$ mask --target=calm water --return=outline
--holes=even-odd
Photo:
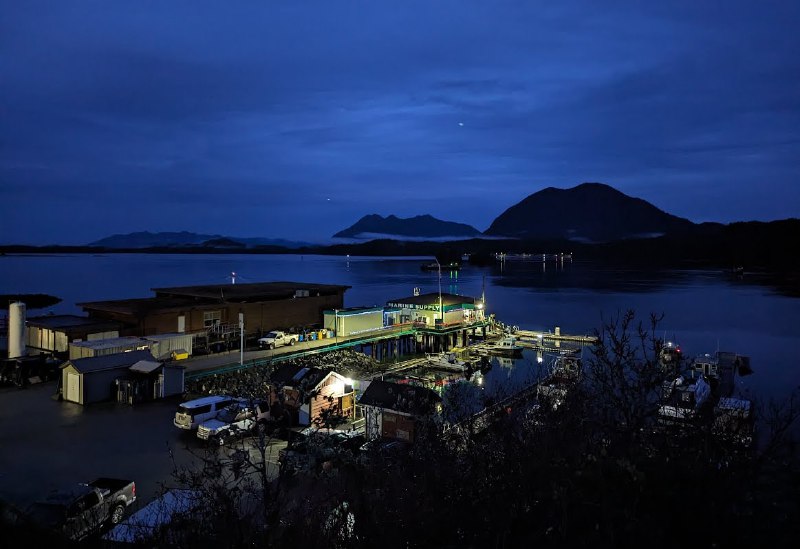
[[[732,279],[716,271],[646,271],[626,270],[577,262],[560,268],[555,263],[506,263],[504,268],[467,266],[456,275],[442,272],[441,291],[479,297],[484,290],[488,311],[507,324],[535,330],[552,330],[558,325],[564,333],[591,333],[606,317],[631,308],[645,321],[651,312],[665,315],[658,334],[678,342],[688,355],[725,350],[750,356],[755,373],[740,380],[742,390],[761,396],[781,396],[800,385],[797,352],[800,347],[800,299],[779,295],[767,287]],[[64,301],[48,310],[29,310],[29,316],[51,312],[81,314],[78,302],[153,296],[151,288],[229,282],[234,271],[238,283],[283,280],[351,285],[345,296],[345,306],[382,305],[395,298],[411,295],[416,286],[424,293],[439,290],[438,273],[420,271],[420,265],[432,258],[377,258],[283,255],[181,255],[111,254],[107,255],[33,255],[0,257],[0,293],[46,293],[60,297]]]

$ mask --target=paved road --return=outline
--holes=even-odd
[[[197,456],[209,451],[207,446],[191,434],[183,432],[173,426],[172,421],[179,398],[142,403],[132,406],[115,403],[98,404],[87,407],[53,399],[55,381],[23,388],[0,388],[0,497],[23,507],[52,489],[102,476],[128,478],[136,481],[140,506],[157,496],[162,485],[175,486],[172,477],[173,465],[169,450],[173,451],[176,465],[194,467],[200,464]],[[286,445],[285,441],[275,441],[270,447],[270,461],[276,474],[278,450]],[[230,448],[214,448],[214,452],[231,453]]]

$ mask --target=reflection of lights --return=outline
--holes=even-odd
[[[477,379],[477,383],[478,385],[482,385],[483,383],[483,376],[478,376]]]
[[[544,360],[543,357],[539,356],[537,358],[537,362],[539,363],[543,363]]]

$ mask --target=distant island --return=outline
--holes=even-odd
[[[467,224],[444,221],[437,219],[430,215],[421,215],[410,218],[399,218],[393,215],[385,217],[375,214],[363,217],[353,225],[333,235],[334,238],[352,238],[373,239],[380,234],[383,238],[402,237],[441,238],[472,237],[481,235],[480,231]]]
[[[393,216],[368,215],[335,235],[342,238],[389,233],[397,236],[327,245],[320,245],[269,238],[248,238],[180,232],[155,233],[141,232],[111,236],[83,246],[44,246],[0,245],[0,254],[31,253],[122,253],[251,254],[274,253],[381,256],[434,256],[445,262],[458,261],[468,253],[472,264],[494,264],[494,253],[548,253],[571,252],[580,260],[604,261],[620,264],[665,267],[710,267],[738,272],[758,270],[791,273],[791,284],[799,284],[800,255],[792,252],[800,242],[800,220],[795,218],[768,222],[706,223],[698,224],[662,211],[646,201],[630,197],[607,185],[596,183],[585,183],[569,189],[547,188],[532,194],[499,215],[484,233],[466,224],[447,222],[425,215],[404,219]]]

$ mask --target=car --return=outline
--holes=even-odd
[[[238,401],[223,409],[213,418],[207,420],[200,424],[197,430],[197,438],[222,446],[229,440],[235,437],[240,437],[252,433],[259,421],[265,420],[269,413],[267,404],[262,402],[253,407],[245,401]]]
[[[221,410],[234,403],[242,400],[231,396],[223,395],[212,395],[184,402],[178,406],[173,422],[176,427],[186,430],[193,430],[198,428],[200,424],[207,420],[215,417]]]

